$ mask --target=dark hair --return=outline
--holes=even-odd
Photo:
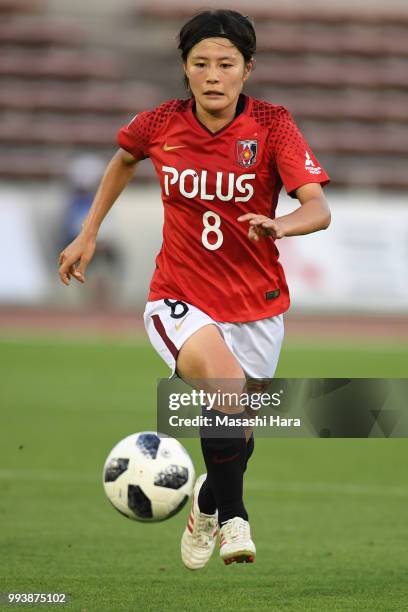
[[[245,62],[251,61],[256,53],[256,36],[254,28],[249,18],[233,10],[206,10],[197,14],[188,21],[181,29],[179,35],[179,43],[178,47],[181,51],[182,58],[185,63],[187,59],[188,54],[193,47],[203,39],[217,37],[227,38],[234,44],[244,57]]]

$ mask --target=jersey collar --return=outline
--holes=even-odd
[[[240,98],[237,104],[237,112],[234,118],[227,124],[222,128],[216,132],[212,132],[204,125],[201,122],[197,117],[194,112],[194,98],[190,99],[188,107],[188,115],[190,120],[195,126],[200,128],[206,132],[209,136],[215,137],[225,131],[242,115],[248,115],[250,112],[252,104],[252,98],[244,94],[240,94]],[[243,105],[241,112],[239,108],[242,99]]]

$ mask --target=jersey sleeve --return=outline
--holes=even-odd
[[[319,183],[324,187],[331,179],[320,165],[304,137],[297,126],[290,113],[283,107],[281,107],[272,129],[274,154],[277,169],[287,193],[292,197],[296,197],[295,194],[296,189],[308,183]]]
[[[151,111],[145,111],[135,116],[128,125],[121,127],[117,135],[117,142],[119,146],[131,154],[135,159],[139,161],[148,157],[147,148],[148,150],[150,132],[149,128]]]
[[[171,99],[165,102],[159,106],[152,110],[147,110],[136,115],[127,126],[123,126],[119,131],[117,135],[117,142],[119,146],[129,152],[138,161],[149,157],[149,148],[154,139],[166,126],[168,121],[175,113],[185,110],[188,106],[188,100]]]

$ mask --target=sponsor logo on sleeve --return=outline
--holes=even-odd
[[[309,173],[313,175],[317,175],[321,174],[321,170],[322,171],[320,166],[316,166],[313,162],[307,150],[305,153],[306,158],[305,161],[305,168]]]

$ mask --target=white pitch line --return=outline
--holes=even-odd
[[[310,483],[302,482],[296,482],[278,483],[263,481],[262,483],[258,482],[252,483],[250,480],[244,484],[247,489],[289,493],[316,493],[329,494],[370,496],[387,497],[408,498],[408,488],[396,486],[390,487],[362,484],[315,482]]]
[[[389,497],[408,498],[408,488],[400,487],[386,487],[373,485],[359,484],[348,484],[328,482],[299,482],[273,483],[275,482],[252,483],[249,481],[244,484],[246,489],[258,490],[285,493],[330,493],[338,495],[359,495],[368,496],[373,495],[377,497]]]
[[[390,487],[362,484],[315,482],[310,483],[302,482],[283,482],[263,481],[251,482],[251,478],[247,478],[244,489],[282,493],[308,493],[312,494],[317,493],[327,494],[369,496],[404,498],[408,498],[408,488],[395,486]],[[100,475],[88,473],[38,470],[24,470],[0,469],[0,480],[5,481],[10,480],[28,480],[32,482],[58,482],[81,483],[100,483],[102,479],[102,468]]]
[[[78,469],[78,473],[74,472],[53,471],[37,470],[24,470],[4,469],[0,469],[0,480],[29,480],[33,482],[39,481],[44,482],[82,482],[87,483],[98,482],[98,477],[94,475],[83,473]],[[102,467],[101,469],[99,481],[102,481]]]

